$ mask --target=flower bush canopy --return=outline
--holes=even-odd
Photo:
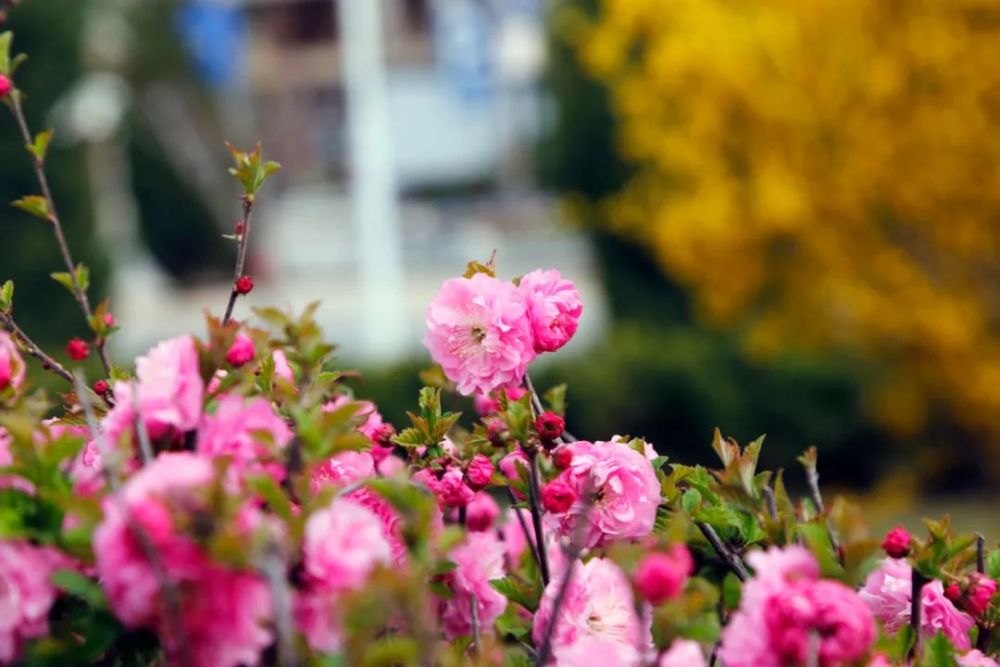
[[[920,536],[897,527],[880,546],[859,521],[860,510],[841,498],[825,501],[819,488],[816,450],[802,454],[801,494],[790,492],[784,473],[757,469],[763,437],[744,447],[716,432],[711,443],[721,462],[715,469],[668,461],[644,438],[599,433],[577,440],[565,421],[566,386],[535,389],[528,372],[534,358],[565,346],[577,329],[583,306],[572,282],[555,270],[537,270],[513,282],[500,277],[492,259],[446,281],[428,309],[426,345],[437,365],[427,373],[408,424],[392,425],[353,391],[353,374],[339,368],[313,317],[316,305],[296,314],[262,306],[244,320],[236,305],[250,293],[243,265],[254,203],[274,164],[263,161],[259,147],[250,153],[232,149],[235,175],[244,189],[233,286],[222,318],[208,315],[204,337],[184,336],[161,342],[130,365],[103,364],[115,323],[106,303],[90,306],[85,266],[58,275],[77,299],[93,335],[83,344],[100,359],[105,374],[88,385],[80,365],[62,365],[17,325],[13,283],[0,287],[0,623],[0,664],[234,667],[241,665],[604,665],[765,667],[859,665],[997,665],[1000,553],[975,535],[956,535],[946,521],[929,521]],[[8,83],[5,99],[18,121],[24,121],[8,34],[0,35],[0,80]],[[32,388],[23,371],[32,359],[68,383],[57,399]],[[47,197],[24,198],[18,206],[58,229],[62,222]],[[443,410],[441,396],[450,392],[475,397],[475,418]],[[27,139],[39,179],[44,179],[45,134]]]

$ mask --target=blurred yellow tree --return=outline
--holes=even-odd
[[[900,432],[916,433],[934,410],[943,410],[971,432],[1000,444],[1000,3],[988,0],[602,0],[596,20],[573,13],[556,17],[573,38],[586,70],[608,84],[620,126],[620,152],[635,174],[621,192],[602,203],[611,226],[649,245],[668,274],[692,291],[700,314],[710,323],[745,325],[750,350],[764,354],[783,345],[842,346],[884,366],[886,381],[871,394],[876,416]]]

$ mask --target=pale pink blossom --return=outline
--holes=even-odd
[[[468,530],[476,532],[483,532],[491,529],[500,513],[500,509],[497,503],[489,493],[480,490],[468,505],[466,509],[466,523]]]
[[[272,357],[274,364],[274,377],[285,381],[294,385],[294,372],[284,351],[280,349],[277,349],[272,352]]]
[[[524,298],[521,292],[511,284],[478,272],[470,278],[457,278],[446,280],[427,310],[427,333],[423,341],[434,360],[440,364],[446,376],[457,384],[458,391],[464,395],[476,393],[488,394],[500,387],[515,387],[521,384],[528,364],[536,355],[533,336]]]
[[[228,457],[231,461],[231,471],[236,476],[229,478],[236,482],[245,475],[264,473],[281,482],[285,475],[281,452],[292,439],[291,430],[282,418],[276,414],[269,401],[263,398],[244,399],[238,395],[228,394],[220,397],[214,413],[203,415],[196,443],[196,452],[211,457]]]
[[[20,388],[24,380],[26,367],[23,359],[18,350],[15,342],[6,331],[0,331],[0,392],[12,386],[15,390]]]
[[[35,491],[35,486],[30,481],[18,475],[6,474],[0,474],[0,489],[6,489],[11,488],[29,495],[34,495]],[[12,449],[13,440],[9,433],[4,427],[0,426],[0,469],[14,465],[14,459]]]
[[[652,531],[660,498],[660,485],[648,460],[630,447],[619,443],[579,441],[571,444],[572,458],[570,465],[557,479],[564,481],[575,493],[576,499],[568,511],[559,515],[558,528],[561,535],[568,536],[574,531],[578,516],[586,512],[585,546],[592,547],[612,540],[644,537]],[[596,500],[590,508],[587,499],[587,493],[596,495]]]
[[[154,439],[160,437],[170,428],[181,432],[190,430],[196,427],[201,416],[204,387],[200,374],[198,353],[193,339],[188,335],[163,341],[155,346],[144,356],[138,358],[136,362],[139,408],[150,434]],[[124,400],[131,404],[131,395],[120,396],[116,387],[115,396],[118,403]]]
[[[383,530],[383,525],[379,517],[370,510],[350,499],[340,498],[334,500],[329,506],[312,514],[306,524],[302,550],[304,571],[310,581],[322,587],[339,590],[355,589],[361,586],[375,567],[389,563],[391,559],[391,548]]]
[[[480,632],[489,632],[495,620],[506,609],[507,599],[491,586],[489,581],[504,577],[504,561],[505,549],[492,532],[476,532],[468,534],[464,542],[450,551],[449,559],[456,564],[455,569],[445,575],[445,582],[452,592],[452,598],[439,600],[439,611],[445,635],[449,638],[470,635],[472,631],[472,605],[476,607]]]
[[[535,349],[538,353],[555,351],[567,343],[576,332],[583,307],[579,292],[572,282],[563,278],[558,270],[535,270],[522,277],[518,287],[528,305],[528,314],[531,322]]]
[[[882,560],[877,568],[869,574],[859,594],[862,599],[887,632],[893,633],[910,623],[912,593],[911,566],[903,559],[886,558]],[[942,631],[959,650],[968,650],[971,646],[969,632],[974,624],[972,617],[956,608],[944,594],[943,585],[938,579],[924,585],[921,592],[922,611],[921,616],[921,634],[927,638]]]
[[[644,652],[653,643],[650,629],[651,617],[648,607],[641,620],[637,613],[630,584],[626,576],[612,561],[601,558],[595,558],[584,564],[574,563],[568,590],[557,619],[553,619],[554,605],[562,577],[553,577],[544,591],[533,625],[533,636],[537,646],[544,636],[550,623],[557,623],[552,635],[554,655],[559,656],[561,651],[582,640],[592,638],[608,641],[637,650],[641,647]]]
[[[601,636],[587,635],[570,644],[553,646],[553,655],[557,667],[638,667],[641,663],[639,653],[635,647]],[[694,667],[685,663],[682,667]]]
[[[253,340],[249,336],[244,333],[240,332],[235,337],[234,341],[226,353],[225,358],[227,363],[235,367],[240,367],[247,364],[254,359],[256,352]]]
[[[657,663],[657,667],[707,667],[707,661],[699,642],[687,639],[675,639],[667,651],[662,654]]]
[[[341,626],[340,609],[338,603],[341,597],[338,592],[323,588],[309,589],[296,593],[294,601],[294,618],[296,626],[303,635],[311,649],[326,653],[335,653],[343,647],[343,631]]]
[[[512,482],[517,482],[523,484],[527,484],[530,467],[530,461],[522,449],[515,449],[505,456],[499,462],[499,467],[502,473]],[[525,498],[524,494],[512,485],[511,489],[517,499],[522,500]]]
[[[50,547],[36,546],[24,541],[0,540],[0,664],[13,664],[19,656],[26,641],[46,634],[49,628],[48,619],[49,612],[57,596],[57,592],[50,583],[50,576],[55,570],[68,568],[72,565],[69,559]]]
[[[532,520],[529,511],[525,509],[508,508],[505,513],[505,520],[502,527],[503,539],[507,549],[508,557],[513,565],[519,563],[522,555],[528,548],[528,541],[518,515],[530,532]]]
[[[348,486],[357,482],[374,477],[375,473],[375,463],[369,452],[344,451],[333,456],[322,463],[315,468],[312,475],[313,490],[317,490],[325,485]]]
[[[723,632],[720,656],[726,667],[780,667],[787,664],[802,664],[806,659],[811,637],[819,637],[818,656],[820,665],[836,665],[854,662],[866,655],[876,637],[876,628],[871,612],[854,590],[838,582],[819,579],[819,568],[811,553],[798,545],[751,552],[746,558],[757,574],[744,585],[739,608]]]
[[[956,658],[960,667],[1000,667],[1000,663],[978,650],[973,650]]]

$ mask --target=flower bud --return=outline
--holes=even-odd
[[[510,435],[507,425],[502,419],[496,418],[486,419],[486,434],[487,438],[491,444],[498,447],[505,445]]]
[[[560,479],[555,479],[544,487],[541,492],[541,498],[544,508],[548,511],[555,514],[560,514],[566,512],[572,505],[576,499],[576,495],[572,488],[565,482]]]
[[[989,607],[992,599],[997,590],[997,582],[990,578],[978,572],[971,575],[969,584],[962,599],[962,608],[973,616],[981,616]]]
[[[235,285],[235,289],[238,294],[243,295],[249,294],[253,290],[254,286],[253,279],[249,276],[244,275],[237,279]]]
[[[481,454],[476,454],[471,461],[466,471],[466,482],[473,490],[477,491],[481,490],[490,484],[495,469],[491,460],[487,457]]]
[[[245,232],[245,224],[241,221],[237,221],[235,225],[235,235],[240,236]]]
[[[116,320],[113,314],[109,312],[104,314],[103,319],[104,324],[108,327],[112,327],[116,325]]]
[[[100,395],[106,394],[109,390],[109,384],[105,379],[100,379],[93,383],[92,387],[94,392]]]
[[[676,597],[682,592],[685,583],[693,567],[693,560],[685,545],[674,545],[666,552],[656,552],[648,554],[641,559],[634,575],[635,587],[640,596],[651,603],[657,605]]]
[[[952,583],[945,589],[944,593],[946,598],[952,602],[957,604],[961,597],[962,593],[960,586],[956,583]]]
[[[66,352],[70,359],[77,361],[84,361],[89,355],[89,346],[87,342],[79,338],[73,338],[66,344]]]
[[[541,414],[535,421],[535,427],[540,438],[545,442],[550,442],[555,440],[563,434],[565,427],[565,422],[563,418],[550,410]]]
[[[251,338],[245,334],[238,333],[232,345],[227,352],[225,358],[228,363],[235,367],[240,367],[250,362],[255,357],[255,350],[253,342]]]
[[[882,544],[883,549],[887,555],[893,558],[903,558],[910,554],[912,537],[908,531],[901,525],[894,528],[888,532]]]
[[[12,82],[7,76],[0,74],[0,99],[4,98],[10,93],[13,88]]]
[[[569,468],[573,459],[573,454],[571,448],[564,446],[553,451],[552,456],[553,465],[560,470],[564,470]]]

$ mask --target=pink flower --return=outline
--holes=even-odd
[[[504,547],[491,532],[475,532],[468,534],[465,541],[450,552],[449,557],[457,566],[445,576],[445,582],[453,594],[452,598],[439,600],[439,609],[444,632],[449,639],[472,634],[472,605],[476,605],[479,627],[482,632],[489,632],[495,620],[506,609],[507,599],[492,587],[489,582],[504,577]]]
[[[491,482],[494,471],[494,466],[491,460],[487,457],[481,454],[476,454],[470,462],[466,471],[466,477],[468,485],[473,489],[478,491],[488,486]]]
[[[980,650],[973,650],[957,658],[958,665],[962,667],[1000,667],[1000,663],[985,655]]]
[[[557,478],[543,487],[541,491],[541,502],[546,511],[556,514],[561,514],[569,510],[576,499],[576,494],[573,488],[562,479]]]
[[[572,463],[559,477],[573,489],[577,500],[570,509],[559,517],[558,531],[565,536],[571,535],[579,515],[587,509],[586,493],[596,494],[597,499],[587,516],[586,546],[591,547],[613,540],[643,537],[651,532],[660,500],[660,485],[650,464],[643,455],[626,445],[610,442],[572,442]]]
[[[220,397],[214,414],[203,415],[196,444],[196,452],[212,457],[229,457],[232,461],[232,470],[237,476],[235,480],[245,474],[266,473],[281,482],[286,473],[279,454],[291,440],[292,434],[286,423],[274,411],[270,403],[265,398],[256,398],[245,401],[240,396],[229,394]]]
[[[527,484],[530,461],[522,449],[515,449],[500,460],[499,465],[501,471],[510,481]],[[516,497],[520,500],[525,499],[525,495],[511,485],[511,489]]]
[[[882,543],[882,548],[889,557],[894,558],[904,558],[910,553],[912,538],[909,532],[901,524],[888,532]]]
[[[391,425],[384,422],[374,403],[367,401],[356,401],[342,394],[323,405],[323,412],[332,412],[340,409],[348,405],[354,405],[356,409],[354,417],[362,420],[357,429],[368,438],[372,445],[371,452],[375,464],[379,464],[392,453],[392,446],[386,446],[385,437],[395,435]]]
[[[706,667],[707,663],[706,659],[701,647],[697,642],[687,639],[675,639],[668,650],[661,656],[656,667]]]
[[[519,288],[528,304],[528,312],[534,338],[535,351],[539,353],[555,351],[567,343],[576,332],[583,307],[579,292],[571,281],[562,278],[559,270],[535,270],[522,277]]]
[[[272,356],[274,363],[274,377],[281,379],[291,384],[294,384],[294,372],[290,364],[284,351],[280,349],[273,350]]]
[[[272,611],[270,592],[265,582],[255,575],[213,567],[202,574],[194,591],[184,597],[183,614],[184,637],[192,650],[192,663],[194,667],[233,667],[259,664],[261,653],[273,640],[268,624]]]
[[[506,395],[508,401],[517,401],[527,393],[527,389],[520,387],[512,387],[510,388],[498,390],[494,395],[480,393],[475,395],[474,400],[474,406],[477,414],[483,417],[496,413],[500,410],[500,401],[494,396],[500,391],[505,391]]]
[[[757,574],[744,585],[740,606],[723,632],[720,656],[726,667],[778,667],[788,664],[799,664],[805,662],[811,636],[819,636],[818,656],[821,665],[845,664],[858,660],[866,654],[877,636],[873,616],[859,595],[839,582],[818,579],[820,569],[811,553],[798,545],[752,552],[747,559]]]
[[[912,592],[911,567],[904,559],[884,559],[877,568],[869,574],[859,595],[887,632],[893,633],[910,622]],[[928,638],[940,631],[945,633],[949,640],[961,650],[967,650],[971,645],[968,633],[974,623],[971,617],[957,609],[944,594],[943,584],[937,579],[923,586],[921,593],[921,634]]]
[[[560,667],[591,667],[598,665],[605,667],[635,667],[641,664],[638,651],[632,646],[603,637],[595,636],[585,636],[568,645],[554,647],[554,653],[555,663]],[[682,667],[694,667],[689,663],[684,663]]]
[[[436,489],[435,493],[441,506],[457,508],[466,507],[475,495],[473,490],[465,483],[462,471],[457,468],[449,468],[442,476]]]
[[[656,552],[648,554],[640,560],[634,576],[636,588],[640,595],[655,606],[678,596],[681,592],[694,564],[688,549],[682,544],[675,544],[666,552]]]
[[[54,570],[71,566],[70,560],[50,547],[36,546],[23,541],[0,540],[0,664],[14,664],[19,656],[25,641],[45,635],[48,631],[48,614],[58,594],[49,581]]]
[[[201,416],[204,387],[199,370],[199,360],[194,341],[190,336],[168,339],[156,345],[144,356],[137,358],[136,371],[138,382],[138,401],[141,413],[153,438],[159,438],[171,427],[181,432],[190,430],[196,427]],[[125,400],[131,405],[131,395],[120,397],[116,386],[116,401]]]
[[[499,387],[515,387],[521,384],[528,364],[536,356],[533,337],[522,293],[511,284],[478,272],[470,278],[457,278],[446,280],[427,310],[427,333],[423,341],[434,360],[441,365],[446,376],[458,384],[458,391],[466,396],[475,393],[488,394]]]
[[[554,654],[559,665],[561,653],[580,641],[593,638],[611,642],[636,650],[640,647],[651,646],[650,613],[644,613],[642,623],[636,610],[629,581],[625,575],[612,561],[601,558],[595,558],[584,564],[575,561],[568,589],[557,620],[553,618],[555,600],[562,578],[553,577],[544,591],[533,625],[533,636],[537,646],[541,642],[550,623],[557,623],[552,635]]]
[[[306,590],[296,594],[294,602],[294,617],[296,625],[304,636],[308,645],[314,650],[326,653],[334,653],[342,649],[343,635],[338,604],[340,597],[336,592],[327,589],[319,588],[314,590]]]
[[[327,507],[312,514],[306,524],[302,550],[304,570],[310,581],[329,589],[344,590],[359,588],[378,564],[388,564],[391,560],[391,547],[384,534],[381,520],[370,510],[352,500],[341,498],[333,502]]]
[[[477,493],[467,507],[466,512],[466,523],[468,530],[475,532],[481,532],[489,530],[494,524],[500,513],[500,508],[490,494],[481,491]]]
[[[532,519],[528,510],[508,508],[505,513],[505,520],[502,527],[502,534],[510,562],[515,565],[519,562],[522,555],[528,547],[528,542],[518,516],[524,521],[524,525],[530,529]]]
[[[16,390],[20,388],[23,383],[25,375],[25,364],[14,341],[6,331],[0,331],[0,391],[12,387]]]
[[[235,367],[240,367],[252,361],[255,356],[256,352],[253,341],[248,335],[240,332],[236,336],[231,346],[228,350],[225,356],[226,362]]]
[[[374,461],[370,453],[366,452],[345,451],[335,455],[315,468],[312,475],[312,486],[315,491],[326,485],[348,486],[362,480],[374,477],[375,473]]]

